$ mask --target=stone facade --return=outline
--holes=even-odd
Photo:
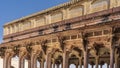
[[[88,68],[88,64],[89,64],[93,67],[94,66],[98,68],[99,64],[101,68],[102,68],[102,65],[107,64],[107,68],[120,68],[120,64],[119,66],[120,60],[120,22],[120,7],[119,0],[71,0],[71,1],[40,12],[34,14],[14,21],[6,24],[4,26],[4,35],[3,42],[0,46],[0,55],[4,60],[4,68],[10,68],[11,64],[11,58],[15,56],[19,56],[19,68],[24,68],[24,59],[28,60],[28,68],[35,68],[37,67],[37,63],[35,62],[39,61],[40,65],[40,68],[55,68],[55,64],[57,68],[69,68],[70,63],[71,64],[75,64],[77,68],[82,68],[83,65],[85,67],[83,68]]]

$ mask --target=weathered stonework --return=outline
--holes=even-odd
[[[88,68],[88,64],[90,64],[92,68],[93,68],[94,64],[96,68],[100,65],[101,68],[105,63],[107,64],[107,68],[109,68],[109,64],[111,68],[120,68],[119,61],[120,63],[120,56],[119,58],[120,52],[120,5],[120,1],[118,0],[71,0],[71,1],[40,12],[34,14],[14,21],[6,24],[4,26],[4,35],[3,42],[0,46],[0,56],[4,58],[4,68],[9,68],[11,64],[10,64],[12,56],[18,55],[19,59],[20,59],[19,64],[19,68],[24,68],[24,60],[27,59],[28,61],[28,67],[31,68],[36,68],[37,64],[36,62],[39,61],[40,65],[40,68],[45,68],[44,63],[46,63],[46,68],[55,68],[55,64],[57,68],[61,67],[62,68],[68,68],[70,64],[75,64],[76,68],[82,68],[83,65],[85,67],[83,68]]]

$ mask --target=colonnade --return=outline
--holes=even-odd
[[[69,68],[70,64],[71,60],[70,62],[70,56],[69,58],[70,51],[67,51],[67,49],[63,51],[65,52],[62,53],[62,58],[58,58],[58,60],[53,58],[53,53],[51,49],[49,49],[46,53],[44,57],[40,57],[40,59],[38,58],[40,55],[44,55],[40,53],[43,51],[41,51],[42,49],[38,46],[33,46],[33,47],[30,53],[27,51],[26,47],[21,47],[19,48],[19,52],[16,54],[20,54],[18,55],[19,59],[19,68],[23,68],[25,67],[24,64],[25,59],[29,60],[28,61],[28,68],[37,68],[37,62],[38,60],[40,64],[40,68],[55,68],[55,64],[57,68]],[[82,65],[85,68],[89,68],[88,65],[89,63],[91,66],[91,68],[93,68],[95,64],[95,67],[95,68],[99,68],[100,65],[100,68],[102,68],[102,65],[106,63],[106,61],[102,60],[105,62],[102,63],[102,61],[100,63],[100,60],[101,58],[97,56],[98,57],[90,57],[88,51],[87,52],[85,51],[83,52],[84,56],[82,57],[76,58],[79,60],[75,61],[77,60],[72,60],[76,62],[75,63],[76,68],[82,68]],[[120,67],[119,64],[120,60],[119,62],[119,55],[114,52],[115,50],[111,51],[110,52],[109,58],[108,56],[107,58],[109,62],[110,60],[110,64],[108,61],[107,64],[107,68],[118,68]],[[12,49],[6,49],[4,54],[3,63],[3,68],[11,68],[11,61],[12,57],[16,55],[14,50]],[[90,58],[94,58],[95,62],[92,63],[90,62],[89,61]],[[46,63],[46,64],[43,63],[47,62]]]
[[[76,66],[76,68],[82,68],[82,66],[85,68],[89,68],[88,65],[88,64],[92,65],[92,68],[95,64],[95,68],[99,68],[99,64],[100,66],[100,68],[102,68],[102,64],[103,66],[106,62],[107,64],[107,68],[120,68],[119,63],[120,61],[119,56],[120,52],[119,41],[120,40],[116,39],[117,35],[114,36],[113,34],[107,35],[103,37],[102,35],[99,39],[95,37],[92,37],[95,39],[89,39],[86,35],[86,33],[82,33],[82,31],[79,35],[81,36],[81,38],[69,40],[70,41],[63,39],[67,37],[58,36],[57,34],[56,42],[51,42],[51,43],[47,40],[41,40],[37,38],[34,39],[30,41],[31,40],[24,40],[24,42],[21,42],[21,45],[20,44],[18,45],[19,42],[14,42],[17,43],[17,44],[13,44],[9,46],[3,47],[0,48],[0,54],[3,58],[3,68],[10,68],[11,66],[11,61],[12,57],[16,56],[16,54],[19,58],[19,68],[24,68],[24,60],[27,59],[28,61],[28,68],[37,68],[37,61],[41,62],[40,63],[40,68],[55,68],[55,63],[57,66],[57,68],[60,68],[59,64],[60,66],[61,64],[61,68],[69,68],[70,64],[75,64]],[[44,64],[45,63],[47,64]]]

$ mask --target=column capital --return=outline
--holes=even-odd
[[[42,50],[40,46],[41,45],[33,45],[35,46],[31,46],[32,50],[32,54],[36,54],[37,55],[38,53],[39,55]]]
[[[14,49],[6,49],[5,51],[5,55],[8,54],[10,55],[8,56],[13,56],[15,54],[13,50]]]
[[[20,47],[19,52],[19,57],[23,57],[27,55],[27,51],[26,47]]]
[[[52,53],[53,49],[54,48],[49,48],[51,47],[47,48],[47,53]]]

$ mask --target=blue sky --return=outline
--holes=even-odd
[[[0,43],[2,41],[3,33],[3,25],[6,23],[19,18],[32,14],[36,12],[38,12],[42,10],[46,9],[59,4],[69,1],[70,0],[0,0]]]

